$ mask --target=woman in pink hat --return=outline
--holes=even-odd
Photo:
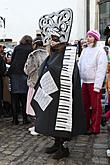
[[[87,32],[87,48],[84,48],[79,59],[79,66],[80,76],[83,82],[82,85],[82,93],[84,106],[86,114],[86,122],[87,130],[87,135],[96,134],[100,133],[100,126],[102,111],[101,101],[102,95],[101,90],[106,73],[107,65],[107,57],[105,52],[104,49],[98,46],[97,45],[97,41],[101,40],[100,39],[100,33],[95,30],[91,30]]]

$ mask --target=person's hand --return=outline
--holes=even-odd
[[[94,91],[99,93],[100,91],[100,89],[98,88],[94,88]]]

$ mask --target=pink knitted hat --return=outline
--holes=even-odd
[[[87,35],[93,36],[98,42],[100,39],[100,33],[98,31],[94,30],[89,30],[87,33]]]

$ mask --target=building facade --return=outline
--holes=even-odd
[[[76,40],[82,38],[86,37],[85,36],[86,28],[86,5],[87,7],[86,2],[86,0],[82,0],[78,1],[79,0],[73,0],[72,3],[73,1],[73,6],[71,6],[71,7],[73,11],[73,22],[71,36],[70,36],[72,40]]]
[[[86,1],[89,5],[88,9],[89,8],[87,13],[89,16],[89,18],[85,21],[89,22],[86,24],[90,24],[87,26],[91,29],[94,29],[99,30],[99,31],[101,35],[101,40],[104,40],[105,39],[104,32],[105,27],[109,24],[110,24],[110,0],[88,0]]]
[[[103,34],[105,28],[109,23],[110,25],[110,0],[100,0],[99,3],[99,30],[101,34],[101,38],[104,39],[105,39],[105,36]]]
[[[90,29],[95,29],[99,31],[101,35],[101,40],[105,40],[104,31],[105,27],[109,24],[110,24],[110,0],[78,0],[80,1],[74,0],[74,4],[73,11],[74,15],[72,32],[73,36],[71,36],[75,39],[85,38],[84,37],[86,36],[86,32]]]

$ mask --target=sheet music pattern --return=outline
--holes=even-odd
[[[71,132],[72,130],[72,104],[73,100],[72,95],[72,78],[75,61],[76,53],[76,47],[71,46],[67,46],[64,57],[62,70],[61,72],[60,81],[61,85],[60,92],[59,103],[57,116],[55,130],[62,130]]]
[[[51,75],[49,71],[47,71],[42,77],[40,81],[40,83],[41,87],[39,87],[34,97],[34,99],[39,105],[43,111],[45,111],[47,107],[51,102],[53,99],[51,96],[48,95],[51,94],[57,91],[58,91],[58,89],[54,81],[54,80]]]

